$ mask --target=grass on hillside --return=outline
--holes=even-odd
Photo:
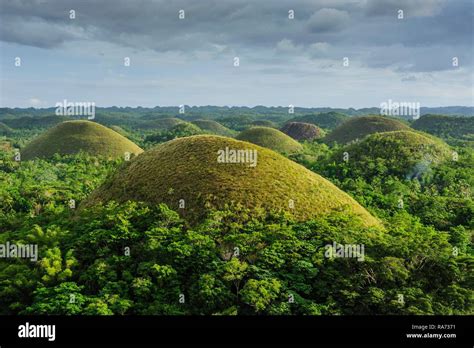
[[[89,207],[95,204],[112,200],[121,202],[131,200],[153,203],[164,203],[180,212],[189,222],[196,222],[203,218],[210,209],[238,208],[240,206],[257,211],[263,209],[267,211],[286,211],[300,221],[336,210],[348,210],[360,216],[366,226],[379,225],[379,221],[371,215],[353,199],[327,180],[296,163],[270,150],[248,143],[225,137],[204,135],[175,139],[157,146],[126,163],[85,201],[81,207]],[[227,148],[237,150],[257,150],[257,165],[251,168],[248,163],[217,163],[218,151]],[[180,208],[180,199],[184,200],[185,208]]]
[[[294,153],[302,150],[302,145],[295,140],[290,137],[277,129],[265,127],[253,127],[248,129],[241,132],[235,139],[246,141],[257,145],[268,148],[281,153],[288,154]]]

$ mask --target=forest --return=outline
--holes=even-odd
[[[0,245],[38,245],[38,260],[0,257],[0,314],[133,315],[253,315],[450,314],[473,315],[473,282],[474,176],[473,117],[427,116],[414,120],[355,115],[343,111],[296,111],[295,115],[263,108],[229,113],[210,108],[182,114],[175,109],[101,110],[85,132],[92,132],[75,143],[66,134],[83,128],[79,124],[59,129],[71,119],[50,114],[39,115],[27,109],[2,109],[0,120]],[[205,150],[219,144],[244,144],[258,152],[258,179],[248,167],[234,172],[212,161]],[[364,258],[327,256],[327,245],[363,245]],[[322,186],[320,194],[349,202],[345,206],[311,197],[306,184]],[[83,145],[90,135],[113,138],[104,153],[91,143]],[[296,210],[278,208],[286,186]],[[296,135],[280,131],[289,122],[306,124]],[[213,198],[205,204],[188,192],[212,193]],[[253,187],[235,179],[241,175],[256,181]],[[183,197],[187,212],[177,203]],[[344,129],[351,120],[360,124]],[[54,145],[68,151],[56,151]],[[461,120],[465,125],[458,131]],[[232,179],[232,186],[224,186]]]

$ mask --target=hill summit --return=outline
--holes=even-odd
[[[257,127],[252,127],[241,132],[237,137],[238,140],[246,141],[257,145],[271,149],[278,152],[288,154],[296,152],[302,150],[302,145],[284,133],[278,130],[273,128],[256,126]]]
[[[316,139],[321,138],[323,134],[322,130],[313,124],[300,122],[289,122],[282,127],[281,131],[294,139],[299,141],[306,140],[312,140]]]
[[[198,222],[206,216],[210,209],[225,209],[231,207],[246,207],[256,212],[262,209],[269,211],[286,211],[299,220],[309,219],[315,216],[327,214],[334,210],[348,210],[359,216],[366,226],[379,225],[379,221],[369,213],[353,199],[327,180],[279,154],[259,146],[225,137],[206,135],[198,135],[173,140],[157,146],[124,164],[102,186],[97,189],[82,203],[81,207],[90,207],[100,202],[115,201],[121,202],[129,200],[148,202],[153,204],[164,203],[179,212],[187,221]]]
[[[27,160],[38,158],[48,158],[57,153],[62,155],[75,154],[82,151],[89,154],[114,158],[123,157],[126,152],[137,155],[144,151],[141,148],[123,136],[109,128],[94,122],[83,120],[76,120],[61,123],[50,129],[29,143],[25,148],[21,150],[22,159]]]
[[[393,131],[406,130],[411,130],[411,128],[400,121],[386,117],[380,116],[362,116],[349,119],[335,129],[324,138],[325,142],[330,143],[337,142],[335,143],[345,144],[357,140],[361,140],[370,134]]]

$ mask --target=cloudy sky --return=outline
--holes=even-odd
[[[95,102],[97,106],[216,105],[290,105],[309,107],[363,107],[378,106],[385,101],[421,102],[421,106],[473,105],[473,6],[470,0],[195,0],[0,0],[0,48],[1,56],[0,107],[49,107],[62,100]],[[127,56],[130,66],[125,66]]]

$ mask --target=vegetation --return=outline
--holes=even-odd
[[[291,122],[284,125],[281,131],[294,139],[300,141],[306,140],[310,141],[312,140],[321,138],[323,135],[323,131],[319,128],[313,124],[298,122]]]
[[[211,120],[200,119],[198,120],[192,121],[192,123],[207,133],[224,136],[232,136],[236,133],[235,132],[228,128],[215,121]]]
[[[365,116],[361,117],[356,117],[348,120],[335,129],[324,138],[325,142],[329,144],[333,143],[346,144],[353,141],[361,140],[370,134],[384,132],[404,130],[410,130],[409,126],[398,120],[380,116]]]
[[[229,206],[239,209],[239,207],[280,211],[286,211],[299,220],[326,214],[333,210],[346,209],[360,216],[366,225],[379,225],[378,221],[367,212],[356,202],[325,179],[274,152],[254,145],[229,138],[213,136],[196,136],[179,139],[157,146],[124,165],[115,175],[89,196],[84,205],[89,206],[112,200],[119,202],[131,200],[147,202],[152,204],[165,203],[170,207],[179,211],[183,217],[192,222],[200,221],[210,209],[223,209]],[[218,163],[218,151],[227,149],[239,150],[255,150],[257,154],[255,166],[250,163]],[[179,210],[181,198],[185,207]]]
[[[474,140],[474,117],[453,117],[441,115],[432,115],[428,114],[423,116],[417,120],[413,122],[411,126],[415,129],[429,133],[447,140],[457,139],[468,140]]]
[[[21,155],[24,160],[29,160],[37,158],[48,158],[52,157],[56,154],[74,154],[82,151],[89,154],[109,157],[113,158],[124,157],[126,153],[138,155],[143,150],[126,138],[112,130],[96,123],[82,120],[83,121],[70,121],[64,122],[56,126],[32,141],[21,151]]]
[[[346,115],[338,112],[325,112],[323,113],[311,114],[297,117],[290,119],[289,122],[297,122],[310,123],[324,129],[331,130],[339,126],[350,118]]]
[[[284,154],[288,154],[300,151],[302,150],[302,146],[296,141],[287,135],[280,131],[276,129],[265,127],[252,127],[240,133],[237,137],[238,140],[246,141],[260,146],[265,147]]]
[[[0,244],[38,244],[38,263],[25,258],[0,258],[0,314],[97,315],[382,315],[474,315],[473,263],[474,199],[474,149],[468,137],[455,131],[446,133],[450,146],[433,136],[405,129],[367,135],[357,143],[327,145],[319,140],[302,142],[300,151],[284,156],[253,144],[219,136],[201,135],[177,139],[158,145],[154,144],[202,130],[189,123],[167,130],[139,129],[141,121],[178,116],[176,108],[109,108],[105,111],[97,108],[97,122],[121,127],[139,144],[151,148],[130,161],[80,151],[65,155],[57,154],[33,161],[16,161],[11,148],[23,150],[26,144],[50,127],[48,112],[35,109],[6,109],[0,117],[13,132],[0,138]],[[232,129],[244,129],[257,119],[270,119],[277,124],[283,124],[289,116],[287,108],[254,108],[188,107],[186,113],[189,121],[200,119],[202,111]],[[232,149],[257,150],[256,167],[248,163],[219,163],[217,150]],[[364,259],[330,256],[326,253],[334,243],[365,246]],[[35,118],[37,127],[13,127],[11,122],[26,117]],[[296,108],[294,117],[310,112]],[[144,140],[153,135],[158,136],[152,142]]]

